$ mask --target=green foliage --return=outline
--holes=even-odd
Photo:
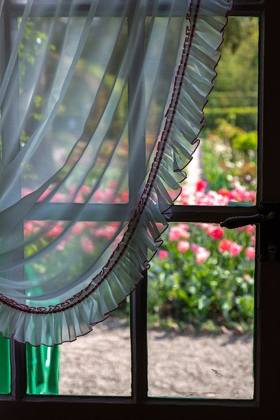
[[[251,318],[254,308],[254,300],[253,296],[249,295],[245,295],[245,296],[236,298],[236,302],[237,306],[243,318],[244,317],[246,319]]]
[[[258,19],[250,17],[233,17],[229,19],[227,29],[225,32],[225,41],[221,48],[222,58],[218,67],[218,72],[219,76],[215,82],[216,89],[220,91],[229,92],[239,92],[246,96],[246,92],[256,92],[258,85],[258,38],[259,34],[258,29]]]
[[[216,328],[223,325],[229,328],[238,324],[247,324],[247,328],[252,327],[254,307],[254,261],[245,257],[246,248],[250,243],[252,234],[244,230],[237,235],[233,231],[224,232],[222,237],[228,239],[232,244],[238,237],[238,243],[243,245],[242,251],[237,255],[231,255],[230,251],[224,251],[220,249],[221,240],[212,239],[207,232],[206,228],[193,224],[189,227],[189,242],[202,244],[211,253],[204,263],[197,263],[196,253],[190,249],[185,252],[178,251],[178,241],[167,240],[164,244],[164,250],[168,252],[168,257],[164,258],[156,257],[151,263],[149,272],[148,307],[149,315],[153,321],[165,322],[171,319],[182,327],[191,323],[199,329],[203,329],[207,323],[211,322]]]
[[[216,122],[217,126],[215,132],[215,133],[219,138],[229,140],[227,141],[232,142],[235,138],[244,134],[246,134],[244,130],[241,128],[233,125],[228,122],[227,120],[223,119],[217,119]]]
[[[208,129],[208,134],[202,142],[202,147],[203,151],[201,160],[203,167],[203,171],[206,181],[210,184],[210,188],[217,191],[221,188],[229,188],[234,184],[238,183],[252,188],[256,188],[256,153],[258,141],[257,130],[247,132],[242,128],[234,125],[224,118],[217,118],[215,121],[216,127],[211,133]]]
[[[252,131],[250,132],[241,134],[234,137],[233,141],[233,145],[235,149],[245,151],[245,152],[249,150],[257,150],[257,133],[256,131]]]
[[[208,106],[205,110],[206,130],[214,130],[217,126],[217,120],[222,119],[226,120],[230,124],[240,127],[245,130],[251,131],[256,129],[257,125],[258,111],[257,107],[212,107]]]
[[[202,147],[203,152],[201,160],[203,166],[203,170],[204,176],[207,181],[211,187],[212,190],[217,191],[221,188],[226,188],[227,190],[230,186],[232,181],[232,170],[225,170],[224,163],[226,158],[223,156],[221,157],[217,154],[213,153],[213,148],[210,147],[213,143],[211,140],[211,143],[207,137],[202,143],[201,147]]]

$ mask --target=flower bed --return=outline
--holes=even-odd
[[[179,223],[172,225],[166,235],[164,243],[156,258],[151,263],[151,267],[149,271],[149,295],[148,306],[151,322],[158,322],[169,325],[176,323],[183,330],[190,323],[202,330],[206,329],[215,330],[223,326],[230,328],[240,326],[245,330],[252,328],[254,301],[254,287],[255,229],[252,225],[233,231],[225,230],[217,225],[198,223]],[[255,192],[238,185],[232,190],[221,189],[218,193],[210,190],[206,191],[207,183],[203,181],[198,181],[196,192],[191,198],[188,194],[188,188],[184,185],[180,200],[182,204],[226,205],[231,201],[245,202],[253,204],[255,200]]]

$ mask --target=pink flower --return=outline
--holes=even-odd
[[[201,205],[208,205],[212,206],[217,205],[227,205],[229,201],[228,197],[223,196],[214,191],[210,190],[206,195],[204,192],[197,192],[197,195],[196,204]]]
[[[109,230],[105,227],[101,227],[97,229],[96,230],[94,234],[97,237],[103,237],[109,239],[111,239],[114,235],[114,231],[110,230]]]
[[[244,201],[255,202],[256,194],[256,192],[251,190],[247,191],[246,190],[244,186],[238,185],[237,185],[235,189],[232,191],[231,192],[231,199],[233,199],[237,201],[244,202]]]
[[[251,241],[254,245],[255,244],[256,240],[255,236],[253,236],[255,235],[251,236]]]
[[[179,241],[177,247],[178,251],[182,253],[186,252],[190,247],[190,245],[188,241]]]
[[[244,274],[243,277],[243,279],[247,281],[251,279],[251,276],[248,274]]]
[[[25,233],[29,234],[32,233],[34,225],[34,222],[32,221],[27,221],[26,223],[25,221],[24,227]]]
[[[249,259],[255,259],[255,248],[251,247],[247,247],[245,253],[246,257]]]
[[[84,223],[82,222],[77,222],[72,228],[72,232],[77,235],[81,234],[84,228]]]
[[[81,239],[81,243],[82,247],[85,252],[90,253],[94,250],[94,246],[92,242],[89,238],[85,237],[84,237],[82,238]]]
[[[160,250],[158,253],[158,257],[161,259],[165,259],[169,256],[169,252],[165,250]]]
[[[51,202],[67,202],[67,196],[63,193],[57,192],[50,201]],[[42,195],[39,200],[37,201],[41,201],[41,200]]]
[[[93,198],[95,202],[103,202],[105,197],[104,193],[99,189],[93,194]]]
[[[205,262],[208,258],[210,256],[210,252],[204,248],[203,247],[199,247],[198,251],[195,258],[197,263],[201,264],[205,263]]]
[[[231,244],[231,243],[228,239],[224,239],[220,242],[219,246],[219,250],[222,252],[229,251]]]
[[[115,189],[117,186],[117,182],[115,181],[110,181],[108,185],[109,189]]]
[[[46,234],[47,237],[59,236],[63,231],[63,228],[58,224],[57,224],[51,228]]]
[[[178,229],[179,227],[182,231],[186,231],[185,232],[189,230],[189,225],[188,225],[185,223],[181,223],[178,225]]]
[[[206,223],[197,223],[195,224],[205,230],[207,230],[209,227],[210,226]]]
[[[46,189],[48,190],[45,190],[41,196],[39,197],[38,201],[42,201],[43,200],[50,194],[51,190],[50,189]]]
[[[238,243],[232,242],[230,246],[229,253],[230,251],[231,256],[233,256],[234,257],[239,255],[243,248],[242,246],[237,244]]]
[[[33,192],[31,191],[33,190],[26,188],[23,187],[21,190],[21,196],[24,197],[29,194]]]
[[[180,225],[172,227],[170,230],[169,234],[169,238],[171,241],[175,241],[181,239],[179,238],[188,239],[190,235],[189,233],[188,233],[186,228],[185,225],[181,224]],[[183,225],[183,229],[182,227]]]
[[[121,193],[121,201],[125,203],[127,203],[129,200],[129,192],[127,191],[125,191]]]
[[[65,246],[67,242],[68,241],[63,240],[61,241],[60,241],[56,247],[56,250],[60,251],[64,250]]]
[[[247,228],[246,229],[247,233],[250,233],[251,234],[255,232],[255,227],[253,225],[249,225],[245,227]]]
[[[201,248],[199,246],[195,244],[191,244],[190,247],[193,252],[198,252],[199,248]]]
[[[88,228],[90,228],[95,226],[96,222],[86,221],[85,222],[81,222]]]

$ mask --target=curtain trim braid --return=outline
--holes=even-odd
[[[22,342],[28,342],[33,345],[52,345],[74,340],[92,330],[92,326],[106,319],[134,289],[143,276],[143,272],[149,268],[149,262],[155,254],[162,243],[161,234],[166,230],[171,213],[170,209],[181,192],[180,182],[187,178],[183,170],[191,160],[192,156],[199,144],[198,137],[204,125],[204,115],[203,111],[212,88],[220,55],[217,51],[222,42],[228,14],[232,6],[232,0],[191,0],[189,10],[186,16],[186,34],[181,59],[174,82],[172,97],[165,117],[166,121],[146,185],[134,214],[128,224],[125,234],[108,261],[99,274],[92,279],[88,286],[63,303],[47,307],[33,307],[19,303],[0,294],[0,329],[7,338],[13,335],[15,340]],[[202,43],[201,33],[204,37]]]

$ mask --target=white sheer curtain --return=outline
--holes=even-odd
[[[215,76],[215,68],[220,57],[217,49],[221,43],[231,1],[225,0],[4,0],[0,3],[1,19],[1,81],[0,94],[1,116],[0,235],[0,329],[7,338],[13,335],[17,341],[51,345],[71,340],[88,332],[94,324],[106,318],[135,287],[161,242],[160,234],[166,228],[171,205],[180,192],[180,183],[186,176],[182,170],[190,160],[198,144],[197,138],[203,126],[203,110]]]

